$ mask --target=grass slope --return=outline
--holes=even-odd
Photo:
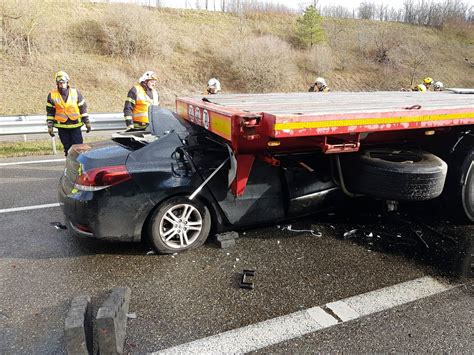
[[[326,42],[311,48],[301,48],[293,34],[296,16],[280,14],[250,14],[238,16],[233,14],[190,10],[164,9],[149,9],[133,5],[111,4],[94,4],[87,2],[46,2],[5,0],[3,10],[7,15],[22,15],[17,20],[7,18],[3,30],[7,40],[1,50],[2,70],[0,90],[0,114],[31,114],[44,112],[47,93],[53,86],[54,73],[60,69],[67,71],[72,79],[72,84],[83,92],[91,112],[121,111],[128,90],[145,70],[154,69],[160,77],[158,87],[163,106],[173,107],[175,97],[202,93],[210,76],[216,76],[221,80],[224,92],[305,91],[316,76],[324,76],[333,90],[396,90],[409,86],[413,68],[417,65],[415,82],[428,75],[452,87],[474,87],[474,31],[472,25],[454,24],[441,30],[394,23],[345,19],[325,19]],[[60,16],[53,10],[55,6],[61,7]]]

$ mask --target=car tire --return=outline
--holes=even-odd
[[[154,249],[160,253],[164,254],[177,253],[185,250],[197,248],[205,242],[209,234],[211,226],[211,216],[208,208],[197,200],[190,200],[183,195],[178,197],[174,197],[162,203],[154,212],[150,221],[150,241]]]
[[[418,150],[401,150],[386,148],[376,148],[366,150],[360,154],[341,154],[341,163],[345,186],[350,192],[364,194],[369,196],[391,200],[421,201],[436,198],[442,193],[447,173],[447,164],[435,155]]]

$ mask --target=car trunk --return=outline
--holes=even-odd
[[[66,167],[64,173],[64,177],[61,182],[63,190],[66,194],[72,193],[77,177],[82,174],[82,172],[99,167],[125,165],[127,158],[133,149],[122,144],[119,144],[111,140],[105,141],[76,145],[73,145],[69,151],[66,161]]]

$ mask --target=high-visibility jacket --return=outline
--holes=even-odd
[[[82,117],[79,106],[83,105],[85,102],[78,102],[78,93],[76,89],[70,87],[68,96],[66,101],[65,101],[58,90],[51,91],[50,95],[51,101],[54,106],[55,111],[54,118],[54,126],[60,128],[73,128],[80,127],[83,125],[81,117]]]
[[[414,89],[414,91],[426,92],[427,91],[427,87],[423,84],[421,84],[417,85]]]
[[[135,104],[132,111],[132,116],[133,122],[142,123],[148,123],[149,121],[148,114],[148,110],[150,105],[158,105],[159,103],[158,94],[156,90],[152,89],[152,97],[150,98],[147,94],[144,88],[139,84],[135,85],[137,97],[135,101]]]

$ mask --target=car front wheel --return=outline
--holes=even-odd
[[[162,203],[155,211],[151,220],[151,229],[150,233],[152,246],[159,252],[165,254],[175,253],[190,249],[196,248],[202,245],[208,237],[211,225],[211,218],[208,208],[197,200],[189,200],[187,197],[182,196],[172,198]]]

